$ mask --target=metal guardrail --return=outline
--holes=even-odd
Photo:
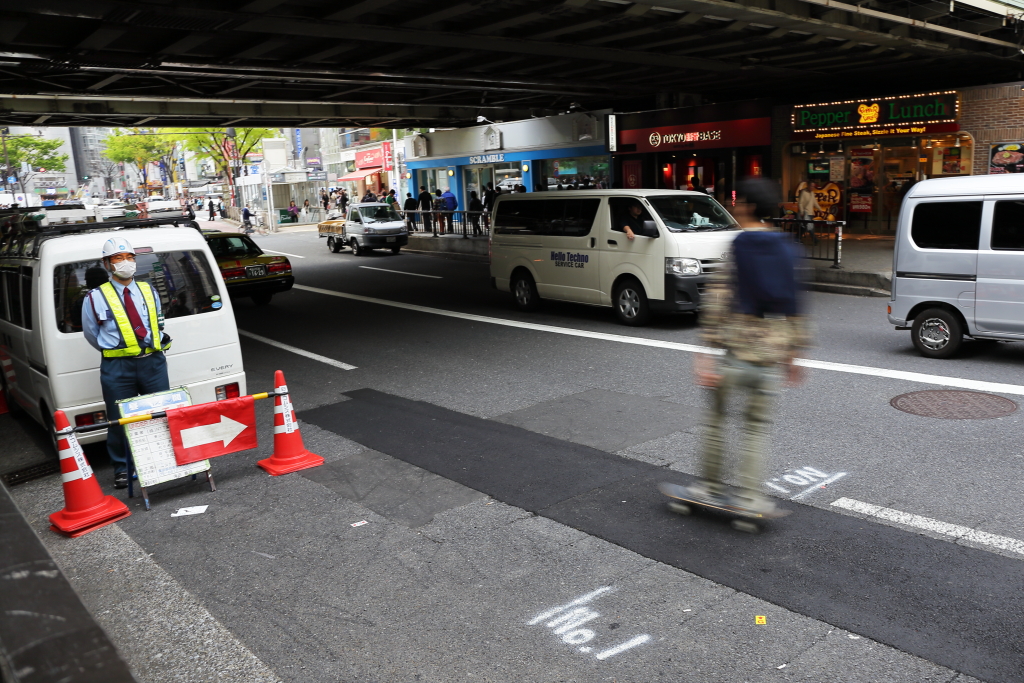
[[[0,549],[0,579],[5,587],[0,592],[0,680],[16,683],[23,681],[46,683],[86,681],[103,681],[107,683],[137,683],[129,668],[103,630],[96,622],[15,504],[6,488],[0,485]]]
[[[802,245],[804,249],[804,259],[832,261],[832,268],[841,269],[842,241],[845,221],[829,221],[788,218],[776,218],[772,220],[776,227],[793,234],[794,240]]]
[[[400,212],[408,221],[411,217],[415,217],[417,231],[424,231],[429,232],[436,236],[446,234],[456,234],[466,238],[473,236],[490,236],[490,213],[483,211],[436,211],[408,210]]]

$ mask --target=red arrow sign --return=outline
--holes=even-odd
[[[255,424],[254,400],[251,395],[242,397],[167,410],[167,418],[177,464],[183,465],[230,453],[258,447]]]

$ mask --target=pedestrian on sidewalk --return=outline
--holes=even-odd
[[[737,188],[737,199],[733,214],[743,230],[732,243],[730,260],[712,277],[706,294],[701,297],[702,340],[709,346],[726,351],[722,358],[703,353],[694,354],[694,367],[697,384],[713,390],[703,441],[703,483],[693,488],[695,494],[721,500],[753,511],[770,512],[774,507],[762,493],[763,467],[773,400],[782,374],[791,387],[802,381],[800,366],[793,364],[798,350],[808,345],[808,328],[802,310],[796,270],[797,258],[791,243],[781,234],[767,230],[759,218],[776,212],[781,199],[778,187],[768,179],[754,178],[743,181]],[[723,482],[726,406],[731,391],[748,394],[742,425],[741,464],[739,473],[740,493],[732,497]]]
[[[310,222],[311,212],[311,208],[310,203],[308,199],[306,199],[301,210],[301,214],[302,220],[301,222],[306,223]]]
[[[423,220],[425,232],[431,232],[432,228],[431,218],[432,204],[432,198],[426,186],[420,186],[420,192],[417,198],[418,202],[418,207],[421,213]]]
[[[123,236],[107,239],[100,250],[103,267],[109,272],[110,280],[90,291],[83,302],[82,319],[84,337],[89,344],[101,352],[100,381],[108,418],[114,420],[118,417],[118,400],[170,389],[164,352],[170,347],[171,339],[163,330],[163,318],[160,300],[149,283],[135,281],[136,255],[132,246]],[[114,469],[114,488],[126,488],[128,484],[128,453],[123,426],[113,425],[107,429],[107,451]]]
[[[287,211],[290,215],[293,223],[298,222],[298,216],[300,212],[299,208],[294,200],[290,200],[289,205]]]
[[[483,211],[483,205],[477,195],[477,191],[471,191],[468,207],[470,220],[472,227],[473,235],[478,236],[482,234],[480,227],[480,218]]]
[[[798,209],[798,215],[801,221],[800,239],[805,229],[811,236],[812,244],[816,244],[816,239],[814,225],[814,218],[817,212],[823,212],[822,208],[817,201],[814,191],[815,187],[813,180],[808,179],[806,183],[800,188],[797,199]]]
[[[252,222],[251,224],[252,213],[247,202],[242,211],[243,226],[245,234],[251,234],[253,231]]]
[[[417,199],[413,197],[411,193],[407,193],[407,197],[404,203],[403,209],[404,209],[406,221],[409,232],[416,232],[417,221],[416,218],[416,212],[418,205]]]
[[[390,189],[384,201],[395,210],[398,211],[399,209],[399,204],[396,193],[395,189]]]
[[[210,198],[208,205],[208,221],[215,221],[215,206],[212,198]]]
[[[376,197],[371,189],[368,188],[362,199],[362,203],[372,203],[376,202]]]
[[[447,203],[442,195],[442,192],[439,188],[435,190],[435,196],[433,200],[433,208],[438,228],[437,232],[434,234],[445,234],[445,230],[446,222],[444,213],[447,209]]]
[[[345,212],[349,203],[349,198],[346,190],[342,189],[339,195],[338,202],[338,206],[342,212]]]

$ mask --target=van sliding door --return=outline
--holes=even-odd
[[[986,202],[986,216],[985,223],[991,230],[982,232],[982,244],[979,250],[976,303],[976,323],[979,331],[1008,334],[1024,334],[1024,201],[1009,198]]]

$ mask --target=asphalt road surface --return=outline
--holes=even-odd
[[[298,285],[265,307],[235,302],[250,391],[268,389],[276,369],[285,371],[307,447],[327,458],[323,467],[274,478],[254,466],[271,452],[271,407],[260,401],[261,448],[213,460],[218,491],[185,480],[156,487],[148,514],[133,500],[131,518],[71,541],[47,532],[45,515],[62,507],[59,477],[18,485],[14,496],[86,602],[143,681],[908,681],[1020,681],[1024,658],[1019,632],[1024,564],[1019,411],[998,419],[936,419],[897,411],[889,400],[907,392],[959,388],[1022,400],[1024,345],[969,343],[953,361],[924,360],[885,320],[885,300],[810,294],[817,344],[805,354],[806,383],[780,393],[764,488],[794,513],[752,536],[711,515],[679,516],[667,510],[657,482],[688,483],[699,470],[699,437],[706,396],[691,380],[692,355],[701,348],[697,320],[689,315],[665,317],[642,329],[619,327],[609,309],[554,303],[531,315],[515,311],[508,295],[490,289],[487,264],[402,253],[332,254],[312,229],[255,238],[264,248],[291,256]],[[43,437],[36,427],[0,415],[0,429],[23,449],[37,448]],[[180,507],[210,505],[204,514],[171,517]],[[103,486],[112,478],[93,448]]]

